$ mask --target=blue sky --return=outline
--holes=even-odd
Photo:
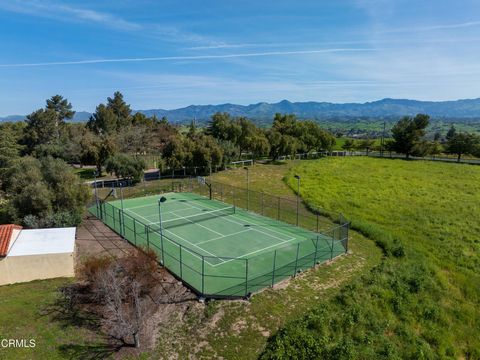
[[[169,109],[195,104],[275,102],[284,99],[295,101],[363,102],[389,97],[428,100],[443,100],[480,97],[480,0],[348,0],[257,1],[126,0],[106,1],[0,0],[0,115],[28,113],[44,105],[45,99],[57,93],[66,96],[77,110],[91,111],[115,91],[120,90],[134,109],[164,108]]]

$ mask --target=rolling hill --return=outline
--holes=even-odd
[[[200,122],[206,122],[215,112],[227,112],[234,116],[244,116],[262,123],[270,122],[275,113],[292,113],[303,119],[307,118],[320,120],[325,119],[333,119],[339,121],[343,119],[362,118],[384,119],[395,118],[407,115],[414,115],[418,113],[426,113],[435,118],[448,119],[463,119],[467,121],[480,121],[480,98],[441,102],[386,98],[378,101],[362,103],[297,102],[291,102],[287,100],[283,100],[277,103],[269,103],[263,102],[247,105],[228,104],[212,105],[192,105],[182,108],[170,110],[158,109],[136,110],[148,116],[167,117],[172,123],[186,123],[195,118]],[[74,117],[74,121],[86,121],[90,116],[90,112],[78,111]],[[24,119],[20,114],[0,118],[0,121],[18,121]]]

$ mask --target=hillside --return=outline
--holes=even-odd
[[[171,122],[178,123],[190,122],[194,117],[200,122],[206,122],[215,112],[227,112],[234,116],[244,116],[257,121],[259,123],[269,123],[273,117],[275,113],[292,113],[303,119],[307,118],[321,120],[331,120],[339,123],[352,121],[359,118],[363,120],[374,119],[396,119],[401,116],[408,115],[414,115],[418,113],[426,113],[437,119],[456,119],[456,122],[480,122],[480,98],[474,99],[436,102],[399,99],[385,99],[373,102],[357,103],[301,102],[292,102],[285,100],[275,103],[262,102],[248,105],[227,104],[213,105],[192,105],[182,108],[170,110],[158,109],[135,110],[148,116],[167,117]],[[74,121],[87,121],[91,114],[80,110],[74,117]],[[5,117],[0,117],[0,121],[16,121],[21,120],[25,117],[21,115],[12,115]]]

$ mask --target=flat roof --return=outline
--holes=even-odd
[[[40,255],[47,254],[69,253],[73,253],[75,244],[75,237],[76,227],[71,227],[69,228],[34,229],[30,230],[22,230],[8,252],[7,257],[14,256]]]

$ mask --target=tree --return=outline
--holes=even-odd
[[[452,138],[456,135],[456,129],[453,124],[450,128],[446,135],[446,140],[450,140]]]
[[[27,154],[32,154],[38,145],[53,145],[56,139],[56,129],[57,115],[55,111],[50,109],[44,110],[45,109],[40,109],[27,116],[26,122],[26,126],[24,129],[24,134],[22,142],[26,147]]]
[[[192,166],[197,166],[207,168],[211,170],[216,168],[222,164],[223,158],[223,152],[221,148],[218,144],[213,137],[206,135],[201,135],[196,138],[194,143],[187,139],[186,142],[187,145],[186,148],[190,148],[190,151],[192,155],[190,163],[186,164]]]
[[[119,91],[114,93],[113,98],[107,97],[107,103],[106,107],[111,110],[114,114],[116,118],[116,129],[117,131],[132,123],[130,106],[124,101],[123,96]]]
[[[106,164],[105,162],[106,171],[110,173],[115,173],[116,177],[119,178],[132,180],[133,184],[142,181],[145,167],[145,163],[140,159],[135,158],[124,154],[117,154],[107,159]]]
[[[335,143],[335,139],[333,135],[326,131],[321,128],[316,122],[309,120],[303,121],[298,121],[294,129],[294,132],[288,134],[295,136],[299,140],[301,149],[305,152],[309,152],[315,150],[330,150]]]
[[[206,130],[206,134],[212,136],[217,139],[221,140],[230,141],[237,144],[238,138],[241,134],[242,131],[240,123],[234,119],[227,113],[215,113],[208,124]]]
[[[277,160],[280,156],[285,155],[294,155],[298,147],[298,143],[296,139],[289,135],[283,135],[278,131],[272,128],[267,132],[267,136],[270,144],[270,155],[273,160]]]
[[[371,139],[364,139],[362,140],[356,144],[356,148],[365,150],[368,157],[368,155],[370,150],[374,145],[375,141]]]
[[[192,120],[188,128],[187,138],[188,136],[190,139],[194,139],[196,137],[198,129],[197,130],[197,126],[195,120]]]
[[[34,224],[40,227],[63,226],[74,226],[80,223],[86,203],[90,196],[90,190],[84,185],[80,184],[78,177],[72,171],[70,167],[61,159],[54,159],[50,157],[41,160],[27,156],[13,161],[3,177],[2,186],[10,200],[11,207],[9,211],[12,218],[16,221],[21,222],[28,226]]]
[[[64,123],[66,119],[72,119],[76,111],[72,111],[72,105],[65,99],[60,95],[55,95],[46,100],[46,109],[54,111],[56,115],[55,123],[55,127],[56,131],[55,134],[57,141],[60,137],[60,128]]]
[[[351,139],[346,139],[343,145],[342,146],[343,149],[350,152],[352,149],[356,147],[356,145],[355,140]]]
[[[80,141],[81,152],[80,155],[81,163],[84,165],[96,165],[99,176],[102,176],[102,166],[105,164],[106,160],[116,153],[116,142],[113,135],[96,135],[86,128]]]
[[[185,145],[184,141],[178,136],[171,136],[168,141],[163,150],[162,155],[166,162],[167,166],[174,170],[184,165],[189,162],[191,158],[191,154]]]
[[[423,114],[418,114],[413,118],[409,117],[405,117],[398,121],[396,125],[392,129],[393,144],[392,145],[393,150],[399,153],[405,154],[408,159],[412,153],[414,147],[425,134],[425,130],[429,123],[430,116]]]
[[[112,134],[117,131],[117,118],[113,110],[105,105],[103,104],[98,105],[94,114],[92,115],[87,123],[87,127],[95,133],[99,135],[103,135]]]
[[[6,168],[8,166],[9,162],[20,156],[21,147],[18,143],[18,138],[12,128],[9,124],[1,124],[0,127],[0,169]]]
[[[268,139],[263,131],[258,130],[256,134],[252,137],[249,140],[249,147],[252,153],[253,157],[254,160],[269,153],[270,151],[270,145]]]
[[[107,104],[99,104],[96,109],[95,113],[91,116],[87,124],[88,127],[97,134],[101,135],[106,134],[112,134],[117,132],[132,124],[132,119],[130,106],[123,100],[123,95],[118,91],[114,93],[114,98],[107,97]],[[139,120],[137,115],[137,121]]]
[[[446,151],[451,154],[457,154],[457,161],[460,162],[462,155],[467,154],[471,154],[475,152],[475,149],[478,144],[478,139],[475,135],[466,133],[456,133],[448,139],[446,146]]]

